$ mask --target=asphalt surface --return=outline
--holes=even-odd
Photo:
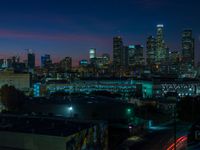
[[[147,135],[143,137],[141,137],[139,141],[133,140],[130,138],[123,142],[123,144],[119,146],[118,150],[166,150],[172,143],[173,145],[174,137],[174,128],[173,124],[171,124],[163,126],[163,129],[157,130],[149,130]],[[188,126],[187,124],[181,124],[181,123],[177,125],[177,129],[176,138],[178,138],[182,136],[187,134]],[[182,149],[180,150],[186,149],[186,147]]]

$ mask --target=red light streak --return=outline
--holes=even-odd
[[[176,147],[181,144],[185,142],[186,140],[187,142],[187,136],[183,136],[179,138],[176,140]],[[167,149],[168,150],[174,150],[175,148],[175,143],[171,144]]]

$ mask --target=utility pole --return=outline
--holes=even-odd
[[[174,106],[174,150],[176,150],[176,137],[177,139],[176,134],[176,111],[177,101]]]
[[[174,150],[176,150],[177,142],[176,144],[177,135],[176,137],[177,128],[176,130],[177,123],[176,121],[177,117],[177,104],[179,100],[178,93],[177,91],[176,93],[176,101],[175,102],[173,116],[174,114]]]

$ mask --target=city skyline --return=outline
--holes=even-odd
[[[88,54],[89,49],[93,47],[97,49],[97,56],[106,53],[112,54],[112,37],[118,35],[122,36],[124,41],[125,45],[134,44],[142,44],[146,48],[146,40],[148,36],[156,34],[156,25],[160,23],[164,23],[164,34],[167,46],[172,50],[181,50],[181,33],[185,28],[189,28],[193,29],[196,44],[195,48],[196,56],[196,60],[199,59],[199,35],[200,31],[197,11],[199,2],[195,1],[191,4],[187,1],[181,1],[181,5],[178,5],[180,1],[175,2],[162,0],[162,1],[143,0],[131,2],[132,1],[127,0],[123,2],[117,1],[114,3],[110,1],[93,2],[88,0],[83,2],[77,2],[81,4],[76,6],[76,2],[66,2],[61,0],[56,2],[52,0],[47,3],[37,1],[29,1],[19,0],[18,3],[10,1],[2,2],[0,8],[1,15],[0,16],[1,21],[0,30],[0,57],[18,55],[24,54],[24,49],[31,48],[36,53],[37,65],[40,65],[40,56],[44,54],[49,54],[53,56],[53,60],[56,61],[60,60],[67,56],[71,56],[73,58],[73,62],[77,65],[80,59],[88,59],[89,55]],[[184,9],[187,10],[187,14],[179,13],[183,11]],[[9,2],[14,3],[10,6]],[[120,6],[123,8],[119,10]],[[101,12],[103,8],[105,11]]]
[[[55,60],[55,58],[54,54],[52,58],[52,55],[49,53],[43,53],[42,55],[38,55],[38,54],[34,52],[35,51],[31,49],[27,49],[21,50],[24,52],[20,53],[23,55],[21,55],[18,53],[15,54],[17,55],[12,55],[0,57],[2,59],[11,59],[14,57],[19,58],[20,62],[24,62],[27,61],[28,58],[30,53],[34,53],[34,58],[36,54],[37,56],[35,60],[36,62],[35,61],[36,66],[42,66],[42,57],[45,55],[49,55],[51,58],[52,63],[57,63],[61,62],[64,58],[69,57],[71,57],[72,59],[72,64],[74,67],[78,66],[80,61],[83,60],[90,60],[91,55],[95,55],[93,57],[95,58],[101,56],[105,54],[115,57],[113,56],[115,47],[112,47],[112,51],[109,53],[107,52],[101,53],[95,48],[90,47],[86,52],[87,56],[85,57],[80,57],[74,61],[73,58],[72,57],[68,55],[64,55]],[[151,35],[146,39],[146,43],[142,44],[132,44],[132,43],[128,45],[125,43],[124,42],[124,38],[119,35],[113,37],[114,39],[116,38],[120,38],[122,41],[122,47],[132,48],[130,47],[135,46],[141,46],[142,48],[142,56],[144,57],[145,63],[149,64],[148,63],[148,59],[149,55],[148,49],[149,45],[147,45],[147,43],[149,44],[149,38],[154,38],[156,41],[156,37],[159,35],[154,34],[156,35]],[[170,49],[166,43],[163,44],[167,47],[166,48],[169,56],[171,53],[172,52],[178,52],[182,55],[184,55],[183,52],[183,47],[182,47],[178,50],[174,50]],[[191,31],[192,33],[192,29],[186,29],[182,31],[182,35],[185,31]],[[159,26],[163,26],[161,27],[164,28],[164,25],[163,24],[159,24],[155,27],[159,28]],[[197,54],[195,51],[191,55],[194,55],[194,59],[197,55]],[[115,62],[111,56],[111,60],[112,60],[114,64]],[[94,54],[90,54],[93,53],[91,50],[95,50]],[[165,41],[164,35],[162,40]],[[197,61],[194,62],[197,63],[199,62],[197,58]],[[195,43],[195,38],[194,40],[194,45]],[[182,45],[182,41],[180,41],[181,43]],[[128,57],[127,60],[128,62]],[[194,49],[195,50],[195,46]]]

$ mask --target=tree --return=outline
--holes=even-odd
[[[179,119],[183,120],[184,121],[194,122],[200,119],[200,97],[198,96],[196,97],[186,97],[182,98],[180,102],[178,102],[177,107],[177,111]]]
[[[18,90],[14,87],[12,86],[4,85],[0,90],[1,99],[1,103],[5,106],[7,110],[12,111],[16,111],[20,110],[20,109],[24,102],[26,98],[26,97],[23,92]]]

